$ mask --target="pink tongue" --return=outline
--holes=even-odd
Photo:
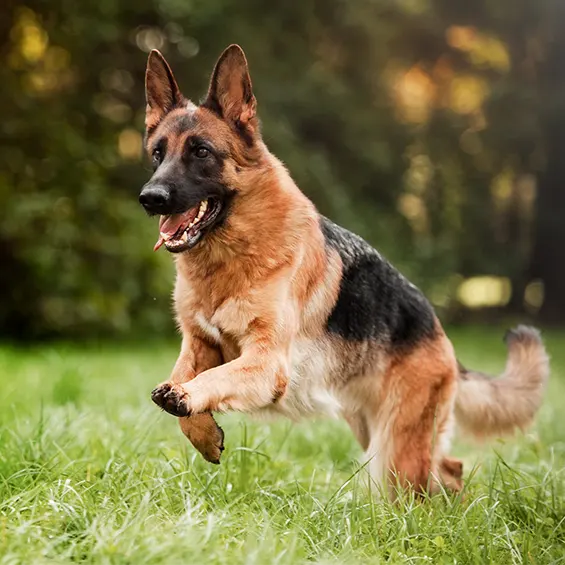
[[[161,216],[159,228],[160,233],[165,234],[169,236],[173,236],[179,229],[183,224],[188,225],[196,215],[192,213],[194,210],[190,210],[183,214],[179,214],[167,216]]]
[[[181,227],[189,225],[196,216],[200,207],[195,205],[195,207],[182,214],[177,214],[166,216],[161,216],[160,219],[159,226],[160,236],[154,247],[154,251],[157,251],[163,244],[165,240],[162,234],[172,237]]]

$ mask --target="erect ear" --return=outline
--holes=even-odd
[[[244,53],[239,45],[231,45],[223,52],[218,61],[213,72],[207,97],[203,105],[214,111],[221,117],[241,127],[247,127],[256,114],[256,100],[252,91],[252,85],[248,69],[247,61]]]
[[[177,106],[181,104],[184,99],[179,89],[172,72],[168,64],[162,54],[156,50],[152,50],[149,55],[146,71],[145,83],[146,99],[147,103],[145,124],[148,131],[156,127],[163,117],[167,113]]]

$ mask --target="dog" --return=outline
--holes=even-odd
[[[549,360],[537,329],[520,325],[506,334],[508,357],[505,372],[497,379],[466,369],[458,363],[454,350],[428,300],[375,249],[361,238],[319,214],[312,202],[301,192],[282,163],[267,148],[262,139],[246,56],[240,47],[233,44],[222,53],[212,73],[208,93],[199,105],[184,97],[165,58],[156,50],[150,52],[146,73],[146,149],[155,171],[138,198],[149,215],[160,215],[157,249],[163,246],[174,255],[177,273],[173,299],[182,339],[180,354],[169,379],[152,391],[152,401],[179,420],[182,431],[208,462],[219,463],[225,436],[211,414],[229,411],[276,413],[294,419],[321,414],[344,417],[364,451],[371,480],[390,493],[394,485],[424,493],[446,488],[457,491],[462,487],[462,463],[448,455],[455,422],[475,436],[506,434],[530,424],[540,405],[549,372]]]

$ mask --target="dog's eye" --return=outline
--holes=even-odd
[[[152,158],[153,164],[156,168],[162,162],[163,156],[162,151],[159,149],[155,149],[152,154]]]
[[[196,157],[200,159],[204,159],[205,158],[209,155],[210,152],[206,147],[200,146],[196,148],[195,153]]]

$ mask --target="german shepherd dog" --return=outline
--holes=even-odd
[[[507,333],[508,361],[503,375],[496,379],[461,367],[433,309],[422,293],[364,240],[319,214],[311,201],[297,187],[284,165],[267,149],[261,137],[247,61],[241,48],[233,44],[222,53],[213,71],[207,96],[198,106],[182,95],[169,66],[159,51],[150,52],[146,74],[146,148],[155,172],[140,193],[139,201],[150,215],[160,215],[158,247],[163,246],[174,255],[177,272],[174,301],[183,344],[170,378],[152,391],[153,402],[178,419],[183,433],[209,462],[218,463],[223,449],[223,433],[211,413],[230,411],[279,413],[293,419],[316,414],[339,415],[346,420],[365,453],[371,479],[391,494],[391,487],[412,488],[419,492],[436,492],[442,485],[451,490],[461,489],[462,463],[448,456],[454,421],[476,436],[509,433],[530,423],[541,403],[550,365],[538,331],[522,325]]]

